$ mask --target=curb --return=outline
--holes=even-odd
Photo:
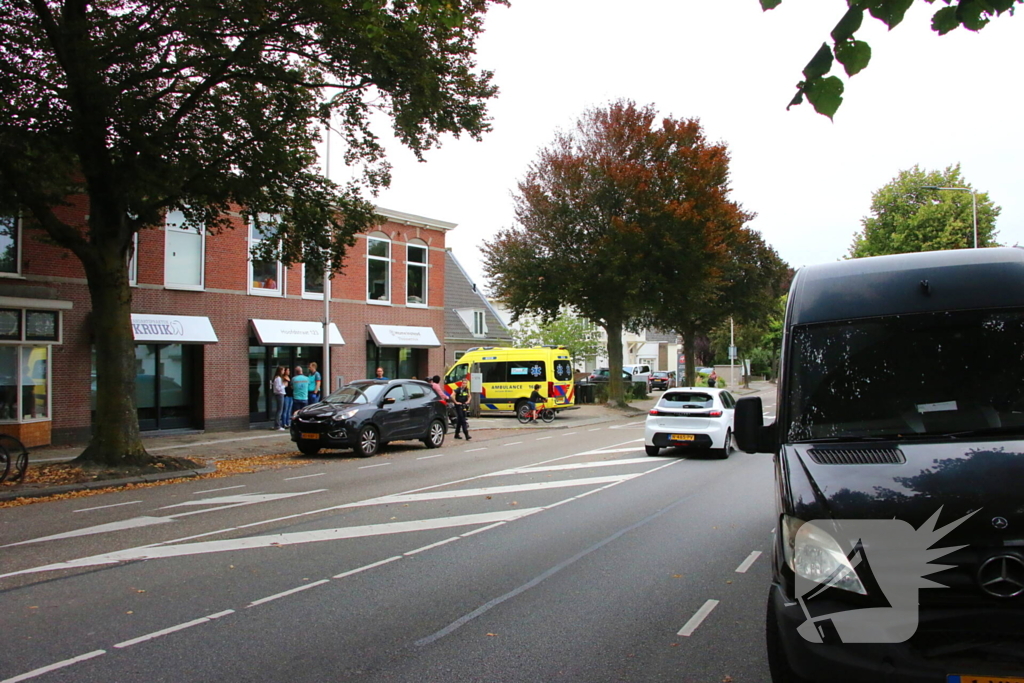
[[[21,498],[32,498],[43,497],[85,490],[122,487],[129,484],[153,482],[170,479],[189,478],[211,473],[217,470],[216,464],[199,469],[143,475],[135,477],[78,483],[40,489],[0,493],[0,503]]]

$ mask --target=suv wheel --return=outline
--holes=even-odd
[[[430,424],[427,437],[423,439],[424,445],[428,448],[439,448],[443,443],[445,435],[445,430],[444,425],[441,420],[435,419]]]
[[[356,455],[363,457],[371,457],[377,453],[380,445],[379,436],[377,430],[371,426],[366,426],[359,431],[355,451]]]

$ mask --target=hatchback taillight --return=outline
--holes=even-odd
[[[723,415],[723,411],[719,410],[713,410],[708,413],[709,417],[720,417]]]
[[[649,415],[654,416],[658,416],[662,414],[656,409],[652,409],[649,411]]]

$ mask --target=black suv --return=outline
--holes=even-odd
[[[446,407],[428,383],[414,380],[365,380],[351,383],[328,396],[324,401],[301,409],[292,420],[291,437],[301,452],[308,455],[316,454],[321,448],[352,448],[359,457],[372,457],[384,443],[399,440],[421,440],[427,448],[436,448],[442,445],[447,431]]]

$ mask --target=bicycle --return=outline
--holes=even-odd
[[[555,410],[551,408],[546,407],[531,411],[526,403],[522,403],[517,411],[517,418],[521,424],[526,424],[532,419],[534,420],[539,419],[546,423],[552,422],[555,418]]]
[[[20,440],[15,437],[5,434],[0,434],[0,482],[5,481],[9,476],[11,481],[20,481],[24,479],[28,464],[28,451]]]

